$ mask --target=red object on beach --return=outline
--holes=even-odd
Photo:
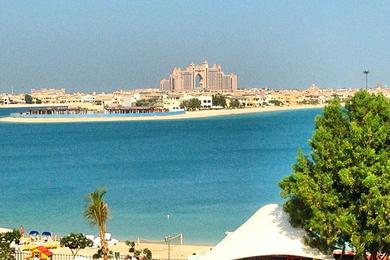
[[[344,255],[348,255],[355,256],[356,254],[357,253],[351,250],[345,250],[343,254]],[[333,255],[340,255],[342,254],[342,250],[334,250],[333,253]]]
[[[38,258],[42,260],[47,259],[51,259],[51,257],[53,254],[52,252],[45,247],[43,246],[38,246],[32,250],[32,257],[40,257]]]
[[[333,256],[335,260],[343,258],[341,259],[346,260],[353,260],[355,258],[356,254],[357,253],[351,250],[345,250],[343,253],[343,250],[334,250],[333,252]]]
[[[336,259],[340,259],[341,255],[343,256],[342,258],[343,260],[347,260],[354,259],[356,255],[356,252],[351,250],[345,250],[343,254],[342,250],[334,250],[333,253],[334,258]],[[376,260],[389,260],[389,259],[386,255],[378,254],[377,253]],[[368,260],[372,260],[371,258],[371,254],[367,253],[365,259]]]
[[[41,252],[46,254],[44,255],[51,256],[52,254],[52,252],[45,247],[43,246],[39,246],[35,249],[37,249]]]

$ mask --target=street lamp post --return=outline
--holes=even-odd
[[[170,247],[171,239],[172,239],[171,235],[167,234],[169,235],[165,237],[165,240],[167,244],[168,250],[168,260],[170,260]],[[170,214],[167,214],[168,230],[168,234],[170,230]]]
[[[165,240],[167,244],[168,250],[168,260],[170,260],[170,246],[172,238],[169,234],[168,236],[165,237]]]
[[[368,88],[368,74],[371,73],[367,70],[364,70],[363,73],[365,74],[366,78],[366,91]]]

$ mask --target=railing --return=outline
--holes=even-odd
[[[55,260],[72,260],[74,259],[73,255],[63,254],[53,254],[52,258],[50,259]],[[31,257],[31,252],[16,252],[15,255],[16,260],[26,260],[26,258]],[[127,256],[125,255],[122,255],[118,256],[114,256],[109,259],[116,260],[123,260],[127,259]],[[79,256],[86,260],[93,260],[93,257],[91,256],[83,256],[77,255]],[[170,258],[170,260],[186,260],[186,258]],[[153,260],[169,260],[166,258],[153,258]]]
[[[74,259],[73,255],[61,254],[53,254],[52,258],[50,259],[55,260],[72,260]],[[27,258],[32,256],[31,252],[16,252],[15,257],[16,255],[16,260],[24,260]],[[91,260],[94,258],[91,256],[81,256],[85,259],[87,260]],[[125,256],[122,257],[124,258],[116,258],[119,259],[125,259]],[[117,259],[115,258],[114,258],[112,259]]]

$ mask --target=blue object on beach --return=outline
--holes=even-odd
[[[41,233],[43,234],[41,235],[46,236],[51,236],[51,233],[47,231],[45,231]]]
[[[29,232],[29,235],[39,235],[39,232],[34,230],[33,230]]]

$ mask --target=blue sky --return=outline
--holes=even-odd
[[[183,67],[192,62],[199,63],[205,59],[212,63],[220,63],[225,71],[238,73],[240,87],[305,88],[314,82],[321,87],[361,87],[364,83],[363,69],[370,69],[369,83],[390,85],[390,1],[384,1],[242,1],[210,1],[206,0],[188,1],[130,1],[84,1],[76,0],[38,1],[0,0],[0,92],[9,92],[12,86],[18,93],[41,87],[63,87],[70,91],[109,91],[120,88],[157,87],[161,78],[166,77],[174,66]]]

